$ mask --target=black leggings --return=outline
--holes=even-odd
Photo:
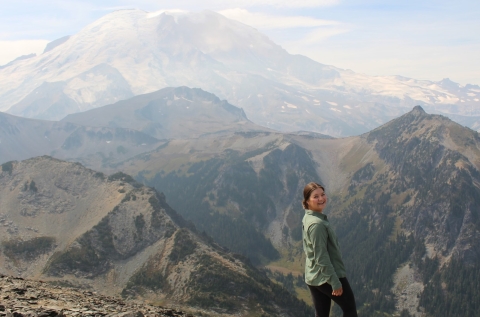
[[[331,304],[331,300],[332,300],[339,305],[343,312],[343,317],[358,317],[357,313],[356,308],[355,300],[353,292],[346,278],[339,278],[342,285],[343,291],[342,296],[332,296],[332,288],[330,284],[326,283],[319,286],[315,286],[307,285],[310,290],[314,305],[315,309],[315,317],[328,317],[330,313]]]

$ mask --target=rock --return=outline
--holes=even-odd
[[[65,287],[55,286],[39,281],[26,281],[23,279],[8,277],[0,274],[0,290],[2,290],[3,300],[0,306],[0,316],[19,317],[23,316],[28,317],[54,317],[77,316],[85,316],[100,317],[104,316],[115,317],[162,317],[171,316],[192,317],[194,316],[177,310],[154,306],[143,303],[122,300],[118,298],[100,295],[94,292]]]

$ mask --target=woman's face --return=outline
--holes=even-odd
[[[322,188],[316,188],[311,194],[307,202],[309,207],[308,209],[313,211],[320,212],[321,213],[325,207],[327,203],[327,197]]]

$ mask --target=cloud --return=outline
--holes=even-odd
[[[102,7],[96,7],[91,9],[91,11],[101,11],[110,12],[120,10],[128,9],[132,9],[134,7],[126,5],[124,6],[120,6]]]
[[[325,20],[302,16],[277,16],[254,12],[249,12],[248,10],[239,8],[229,9],[219,11],[217,12],[228,18],[239,21],[248,25],[261,29],[281,29],[305,27],[331,26],[338,25],[341,23],[334,21]]]
[[[153,12],[149,12],[147,15],[148,18],[152,18],[160,15],[165,12],[169,13],[170,14],[182,14],[187,13],[189,12],[184,10],[178,9],[170,9],[166,10],[158,10]]]
[[[336,21],[320,19],[306,16],[281,16],[249,11],[245,9],[237,8],[217,11],[226,17],[256,28],[268,35],[273,41],[282,46],[292,53],[304,54],[304,52],[318,49],[322,42],[328,39],[347,32],[354,28],[352,25]]]
[[[19,40],[15,41],[0,41],[0,65],[4,65],[11,61],[20,56],[34,53],[38,55],[42,53],[46,45],[51,41],[45,40]]]
[[[294,0],[296,1],[288,0],[231,0],[227,1],[223,0],[203,0],[200,5],[198,1],[186,0],[175,0],[175,6],[178,7],[191,9],[200,7],[209,8],[213,10],[219,10],[229,8],[242,7],[240,8],[263,7],[288,8],[311,8],[332,6],[340,3],[340,0]],[[145,7],[163,5],[167,2],[163,2],[156,0],[136,0],[137,5]],[[123,2],[127,3],[127,0],[124,0]]]
[[[259,6],[270,6],[279,7],[302,8],[307,8],[329,6],[336,5],[341,1],[337,0],[294,0],[296,1],[288,0],[243,0],[241,1],[229,1],[231,7],[232,6],[250,7]]]

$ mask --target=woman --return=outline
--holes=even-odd
[[[330,226],[327,216],[322,213],[327,203],[327,198],[324,187],[317,183],[312,182],[306,185],[304,189],[304,199],[302,203],[305,210],[305,215],[303,219],[303,246],[306,257],[305,272],[305,280],[311,293],[316,313],[316,317],[328,317],[330,313],[331,300],[338,304],[343,311],[343,317],[357,317],[356,305],[354,295],[346,278],[346,273],[339,248],[337,238],[333,230]]]

